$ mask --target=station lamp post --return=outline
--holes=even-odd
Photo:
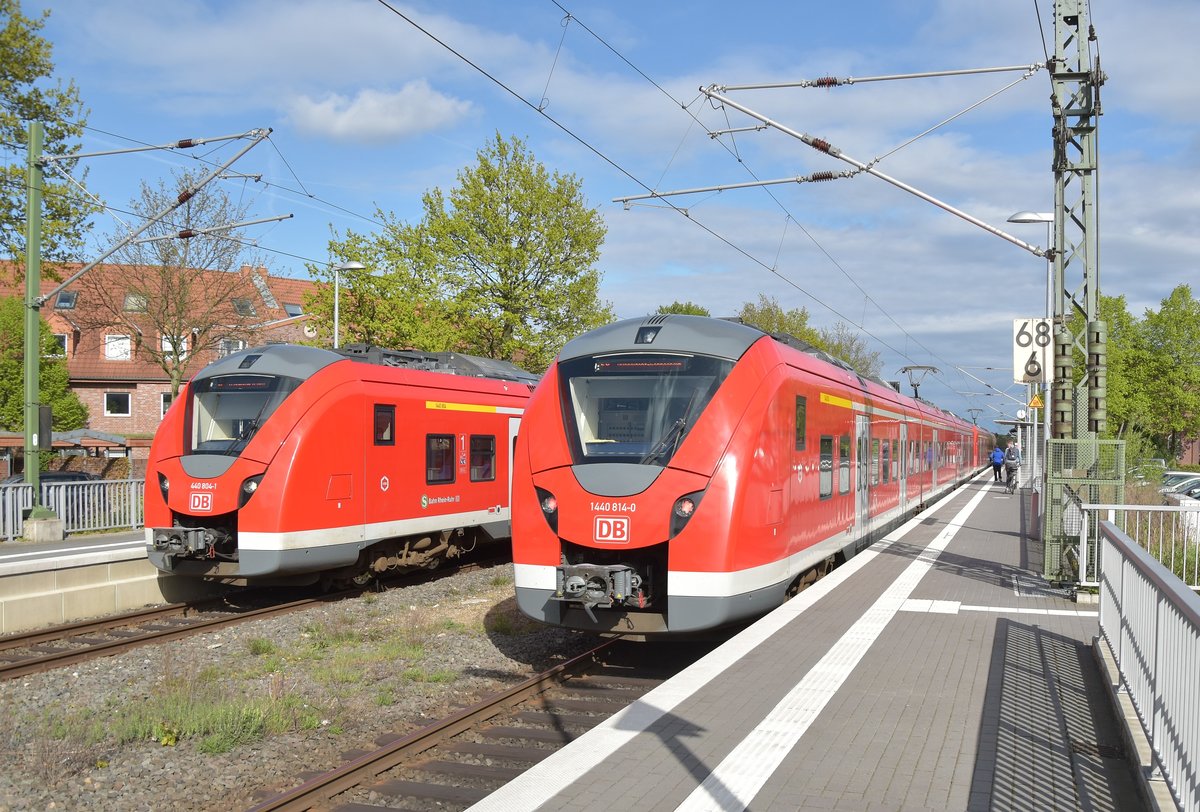
[[[343,271],[358,270],[362,270],[366,267],[357,261],[349,261],[333,266],[332,270],[334,275],[334,299],[333,322],[333,349],[339,348],[340,341],[339,334],[339,308],[340,276]]]
[[[1041,223],[1046,223],[1046,289],[1045,318],[1053,318],[1054,313],[1051,302],[1053,283],[1053,276],[1052,229],[1055,217],[1053,212],[1018,211],[1007,218],[1007,222],[1020,224]],[[1050,434],[1050,411],[1049,406],[1050,386],[1042,385],[1043,403],[1042,413],[1043,417],[1045,446],[1048,454]],[[1037,391],[1037,386],[1031,386],[1031,390]]]

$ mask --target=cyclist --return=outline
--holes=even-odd
[[[1006,448],[1004,455],[1004,465],[1006,473],[1006,481],[1008,492],[1015,492],[1017,472],[1021,463],[1021,454],[1018,442],[1014,441]]]

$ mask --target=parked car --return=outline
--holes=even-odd
[[[94,474],[78,471],[56,470],[58,471],[42,471],[39,475],[39,482],[47,484],[54,484],[68,482],[96,481],[102,478]],[[23,484],[25,481],[24,474],[13,474],[0,481],[0,485]]]
[[[1192,472],[1183,472],[1185,476],[1164,478],[1163,485],[1159,488],[1159,492],[1165,494],[1181,494],[1195,486],[1200,484],[1200,473]]]

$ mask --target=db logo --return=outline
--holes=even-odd
[[[211,512],[213,509],[212,492],[190,492],[190,510],[193,512]]]
[[[629,543],[629,518],[624,516],[611,517],[598,516],[595,518],[594,535],[596,543]]]

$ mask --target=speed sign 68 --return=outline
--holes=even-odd
[[[1013,353],[1014,381],[1018,383],[1052,383],[1053,343],[1052,323],[1050,319],[1025,318],[1013,320]]]

